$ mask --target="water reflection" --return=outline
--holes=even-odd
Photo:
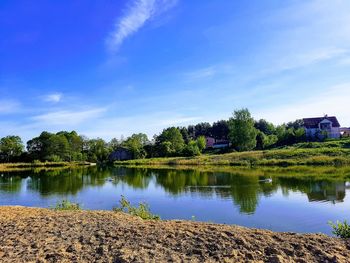
[[[102,168],[98,167],[88,167],[90,168],[66,169],[57,169],[49,171],[38,170],[0,174],[0,192],[9,193],[15,195],[24,190],[38,193],[42,196],[48,196],[57,194],[68,195],[75,195],[84,189],[90,187],[102,187],[108,183],[115,186],[125,185],[133,189],[148,189],[151,184],[174,196],[189,195],[196,195],[206,198],[218,197],[222,199],[230,199],[241,213],[252,214],[256,211],[261,197],[269,197],[275,194],[280,190],[285,197],[294,192],[305,194],[309,202],[330,202],[334,204],[345,201],[346,189],[350,185],[346,182],[349,174],[347,170],[338,171],[340,175],[336,177],[333,170],[333,177],[325,176],[326,169],[319,170],[319,175],[308,175],[305,171],[300,175],[300,171],[261,169],[257,170],[241,169],[229,169],[224,171],[189,169],[174,169],[170,168],[164,169],[109,167]]]

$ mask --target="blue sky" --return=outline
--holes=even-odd
[[[20,135],[25,141],[45,130],[52,132],[63,130],[74,130],[89,137],[101,137],[107,140],[113,137],[127,136],[137,132],[144,132],[151,136],[161,131],[164,127],[194,124],[203,121],[212,122],[221,119],[228,119],[235,108],[248,107],[256,119],[264,118],[278,124],[304,117],[321,116],[325,114],[336,115],[343,126],[350,126],[350,116],[348,112],[350,97],[350,1],[345,0],[291,1],[261,0],[239,1],[216,0],[190,1],[185,0],[73,1],[25,1],[1,0],[0,8],[0,137],[10,134]]]

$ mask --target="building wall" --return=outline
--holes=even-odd
[[[309,129],[305,129],[306,131],[306,136],[310,137],[315,138],[317,134],[321,134],[322,131],[320,129],[316,128],[311,128]],[[329,133],[328,131],[328,137],[331,138],[340,138],[340,128],[338,127],[332,127],[330,131]]]
[[[206,147],[208,148],[212,148],[214,146],[215,140],[214,138],[210,137],[206,137]]]

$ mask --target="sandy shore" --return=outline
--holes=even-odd
[[[292,233],[277,233],[264,230],[250,229],[242,227],[181,221],[146,221],[121,213],[116,213],[104,211],[57,212],[46,209],[17,207],[0,207],[0,262],[190,262],[338,262],[350,262],[350,242],[322,235],[304,235]]]

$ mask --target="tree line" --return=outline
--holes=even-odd
[[[33,138],[26,143],[26,150],[20,137],[11,135],[0,139],[0,162],[29,162],[37,160],[42,161],[76,161],[103,162],[107,161],[110,153],[122,147],[128,150],[135,159],[142,158],[161,157],[184,156],[194,156],[199,155],[204,151],[208,151],[206,148],[206,137],[211,137],[217,140],[226,140],[230,142],[230,148],[224,151],[236,151],[261,150],[281,146],[292,145],[292,144],[309,140],[306,136],[302,121],[298,120],[277,126],[263,119],[255,120],[251,115],[248,109],[235,110],[231,119],[225,120],[220,120],[212,124],[205,122],[200,123],[186,127],[170,127],[163,130],[159,135],[155,135],[151,140],[143,133],[134,134],[125,139],[119,139],[113,138],[111,141],[107,142],[100,138],[94,139],[90,139],[73,131],[69,132],[63,131],[57,133],[43,132],[37,137]]]

